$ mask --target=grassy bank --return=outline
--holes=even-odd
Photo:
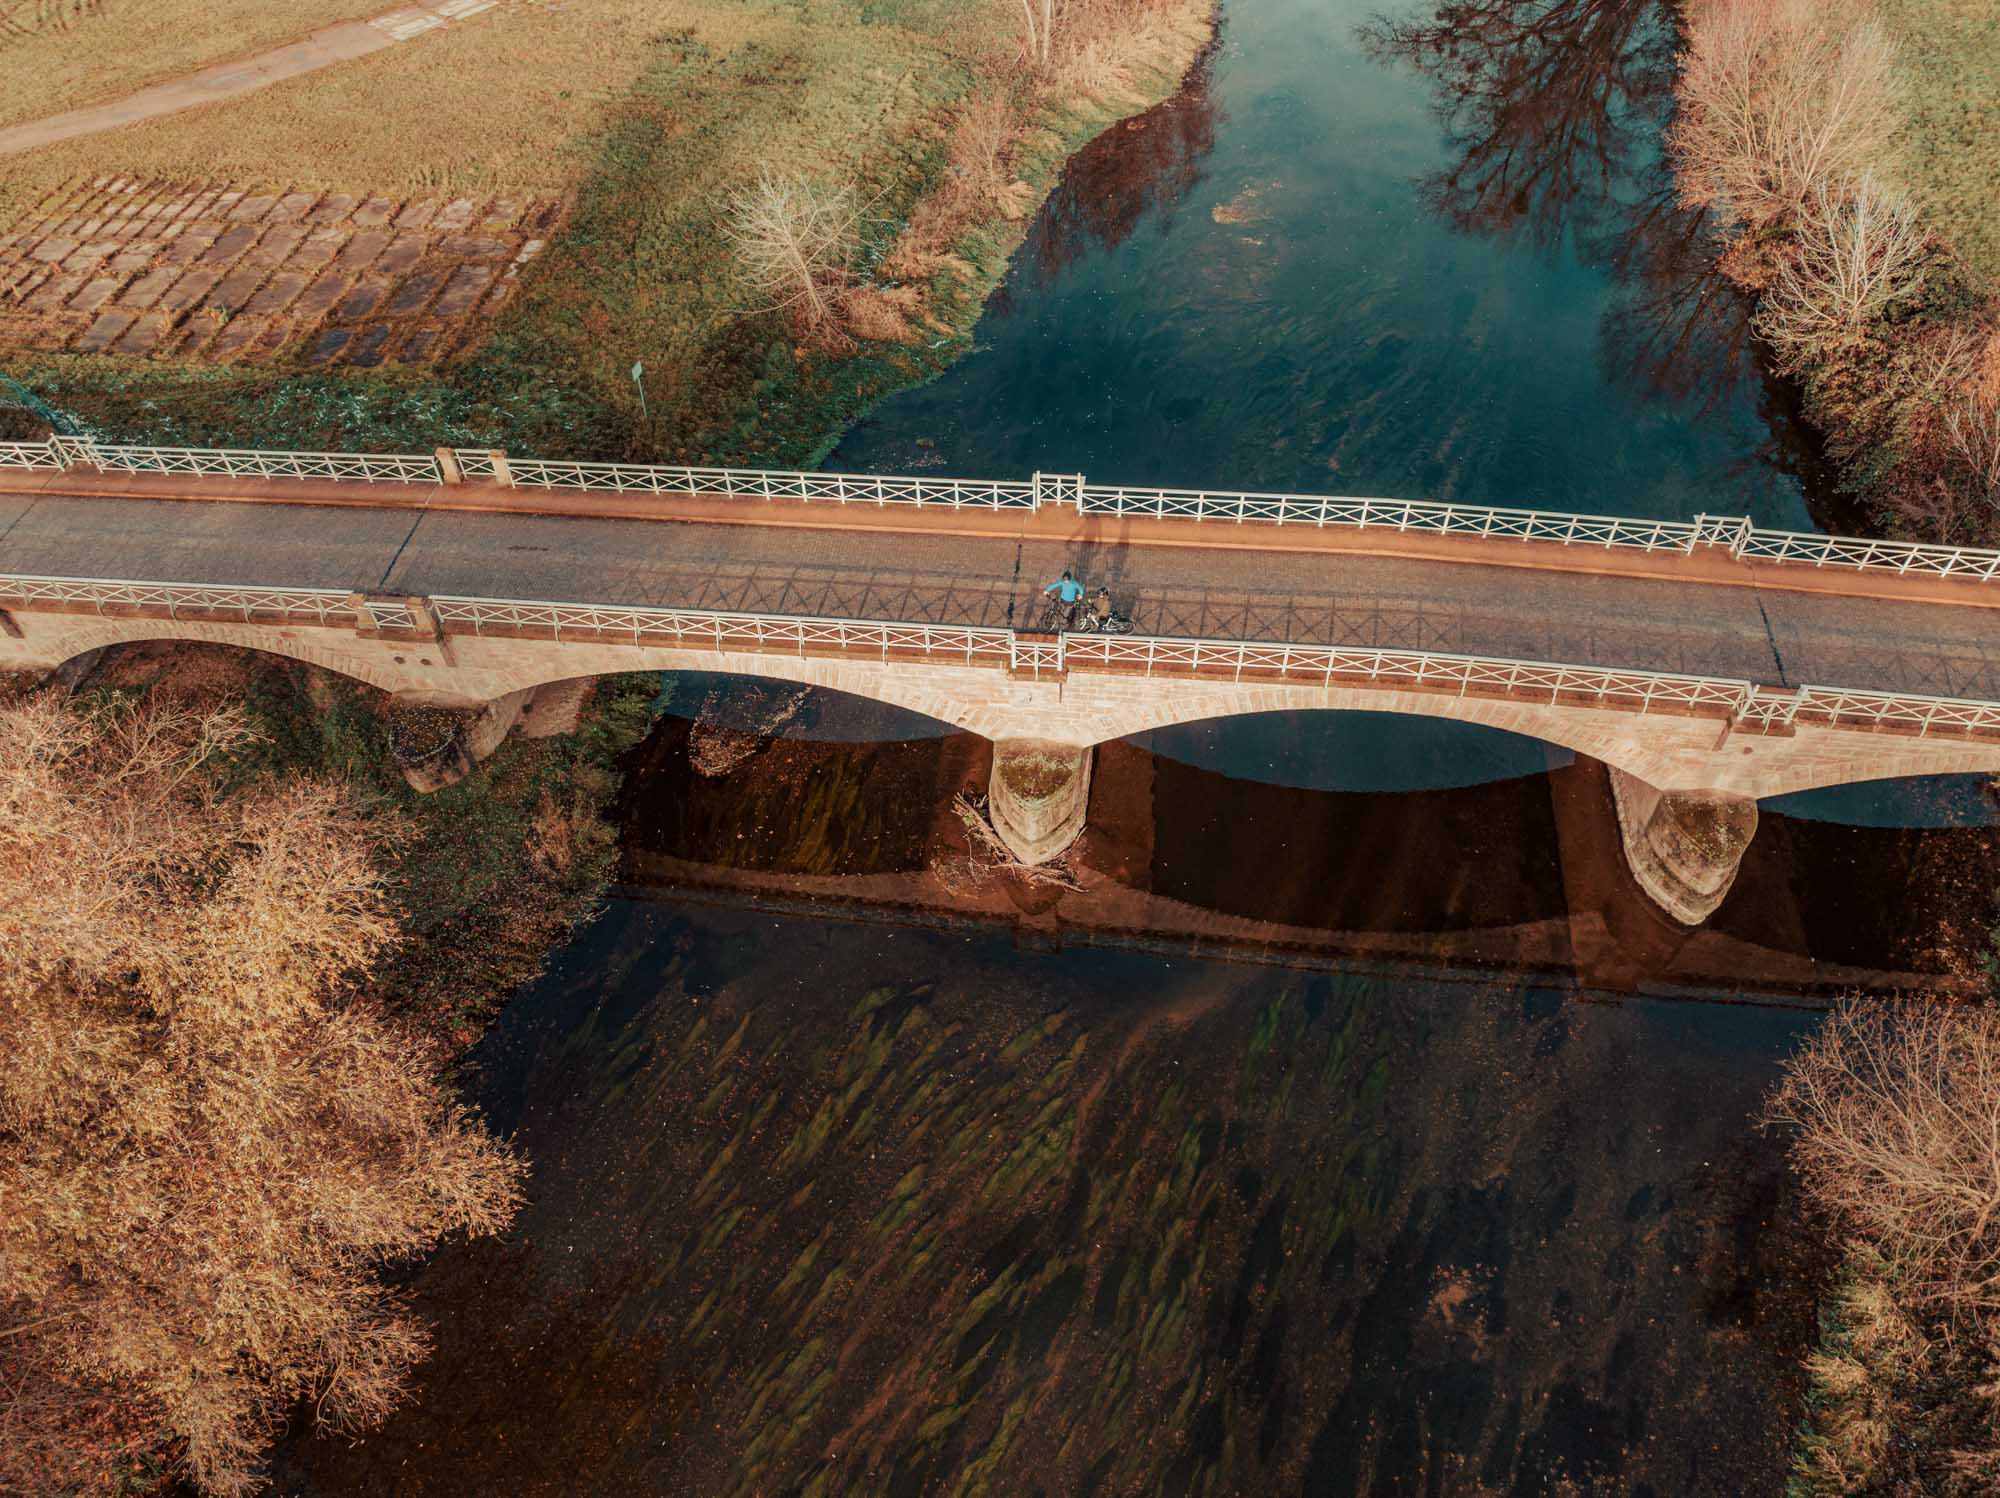
[[[932,376],[965,349],[980,307],[1069,153],[1110,124],[1169,95],[1213,30],[1211,0],[1141,0],[1077,9],[1077,31],[1046,65],[1023,61],[1018,12],[991,0],[897,0],[800,8],[770,0],[576,0],[559,12],[517,3],[412,43],[229,103],[20,157],[4,191],[13,209],[79,174],[117,173],[372,192],[561,194],[571,206],[564,225],[478,348],[446,367],[308,373],[289,355],[263,366],[12,353],[7,367],[50,401],[110,435],[166,442],[390,450],[459,442],[560,455],[778,465],[808,462],[881,395]],[[766,169],[829,185],[865,208],[843,273],[844,325],[812,335],[761,305],[739,276],[727,236],[729,197]],[[644,365],[644,401],[630,374]]]
[[[1902,120],[1894,145],[1897,175],[1920,205],[1925,221],[1950,245],[1969,276],[1988,294],[2000,290],[2000,41],[1993,33],[1995,13],[1985,0],[1876,0],[1876,11],[1895,44],[1894,65]]]
[[[1671,133],[1682,198],[1710,209],[1720,234],[1722,267],[1757,303],[1756,325],[1778,367],[1797,381],[1844,485],[1891,535],[1989,545],[2000,538],[2000,239],[2000,103],[1987,7],[1970,0],[1695,0],[1687,7],[1678,117]]]

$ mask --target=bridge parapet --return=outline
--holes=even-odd
[[[1701,515],[1689,522],[1383,498],[1089,484],[1081,474],[1037,473],[1028,479],[968,479],[689,467],[538,459],[470,448],[442,448],[427,454],[364,454],[110,444],[88,438],[56,437],[42,443],[0,443],[0,471],[66,472],[439,486],[490,484],[515,489],[666,495],[731,500],[1032,512],[1051,505],[1072,506],[1083,516],[1341,528],[1686,555],[1706,546],[1751,563],[1862,570],[1986,582],[2000,578],[2000,549],[1867,539],[1761,528],[1745,517]]]
[[[1871,733],[2000,742],[2000,702],[1806,685],[1786,689],[1723,677],[1442,653],[1299,643],[1037,632],[1002,627],[437,595],[422,597],[328,590],[0,575],[0,609],[21,616],[38,613],[338,630],[372,640],[438,644],[448,657],[453,636],[617,646],[979,668],[1052,687],[1079,673],[1160,682],[1187,680],[1246,686],[1267,683],[1319,688],[1366,687],[1388,692],[1719,720],[1718,752],[1729,735],[1790,736],[1801,724]]]

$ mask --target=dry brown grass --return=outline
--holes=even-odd
[[[0,127],[116,98],[151,84],[287,43],[321,27],[397,8],[383,0],[102,0],[66,25],[36,25],[22,14],[17,29],[0,32]]]
[[[500,8],[394,47],[228,101],[8,158],[7,190],[14,202],[47,192],[74,176],[103,174],[394,192],[515,192],[554,196],[568,189],[588,163],[577,144],[603,117],[606,102],[629,86],[649,62],[651,40],[680,29],[723,54],[783,29],[781,18],[752,9],[688,0],[570,0],[560,8],[504,0]]]
[[[107,1405],[125,1412],[120,1438],[180,1436],[192,1475],[213,1493],[250,1492],[272,1424],[302,1398],[333,1428],[369,1425],[394,1405],[426,1335],[379,1278],[384,1262],[424,1250],[450,1231],[496,1232],[518,1204],[519,1164],[436,1086],[433,1056],[351,995],[349,985],[389,948],[395,929],[377,871],[388,826],[329,783],[275,779],[227,792],[214,762],[246,746],[239,713],[165,705],[84,707],[42,694],[0,708],[0,1116],[0,1325],[7,1332],[5,1370],[18,1387],[68,1390],[63,1401],[0,1400],[0,1488],[47,1491],[22,1454],[48,1461]]]

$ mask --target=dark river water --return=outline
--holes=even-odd
[[[838,894],[908,888],[936,863],[942,809],[979,747],[921,719],[826,696],[773,713],[769,688],[684,680],[625,789],[626,887],[474,1052],[471,1090],[533,1161],[532,1203],[504,1242],[446,1248],[411,1281],[438,1339],[407,1406],[362,1443],[295,1438],[278,1462],[279,1491],[321,1494],[893,1495],[1779,1493],[1820,1272],[1799,1231],[1779,1143],[1756,1127],[1758,1100],[1813,1013],[1731,967],[1736,953],[1907,970],[1944,931],[1922,902],[1963,833],[1907,831],[1991,820],[1968,781],[1881,785],[1772,802],[1737,889],[1706,933],[1710,977],[1657,997],[1662,948],[1622,961],[1587,767],[1539,744],[1440,720],[1284,715],[1178,727],[1100,750],[1090,857],[1184,933],[1110,939],[1053,897],[1018,895],[1019,920],[954,921],[949,900]],[[973,474],[1080,469],[1095,479],[1456,499],[1645,515],[1744,512],[1773,525],[1832,523],[1783,390],[1764,379],[1659,161],[1674,39],[1652,0],[1485,0],[1383,14],[1364,0],[1230,0],[1219,41],[1174,101],[1110,133],[1075,160],[979,329],[978,350],[933,385],[892,399],[842,441],[829,467]],[[779,740],[714,778],[690,769],[690,715],[779,729]],[[1336,953],[1208,941],[1228,922],[1345,933]],[[794,878],[789,901],[686,875],[690,869]]]

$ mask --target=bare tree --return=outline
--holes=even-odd
[[[1809,1198],[1847,1232],[1885,1260],[1896,1284],[1916,1302],[1956,1313],[2000,1308],[2000,1008],[1922,998],[1897,1001],[1848,1000],[1835,1010],[1792,1059],[1767,1108],[1767,1120],[1796,1126],[1792,1154]]]
[[[1760,310],[1758,327],[1792,367],[1816,350],[1853,335],[1922,287],[1930,241],[1913,207],[1864,176],[1846,188],[1817,185],[1797,211],[1795,252],[1780,264],[1777,281]]]
[[[784,312],[806,333],[822,332],[834,325],[867,204],[857,204],[851,192],[800,176],[766,171],[729,198],[725,231],[742,278],[762,300],[758,310]]]
[[[2000,510],[2000,403],[1979,390],[1962,391],[1945,409],[1943,416],[1943,435],[1946,449],[1988,505]]]
[[[1863,173],[1875,162],[1896,124],[1889,40],[1879,25],[1836,0],[1706,0],[1689,10],[1680,84],[1681,110],[1670,134],[1688,202],[1716,207],[1727,217],[1758,226],[1784,217],[1820,189]]]
[[[518,1204],[519,1164],[439,1088],[432,1057],[358,997],[354,985],[395,937],[376,866],[389,826],[333,785],[295,780],[228,789],[216,763],[247,741],[240,715],[151,706],[82,707],[45,694],[0,706],[0,1074],[0,1373],[39,1396],[0,1401],[0,1479],[34,1491],[78,1438],[152,1444],[179,1435],[194,1477],[213,1494],[248,1493],[274,1420],[303,1397],[323,1424],[353,1429],[391,1409],[427,1337],[380,1278],[381,1267],[454,1231],[495,1232]]]

